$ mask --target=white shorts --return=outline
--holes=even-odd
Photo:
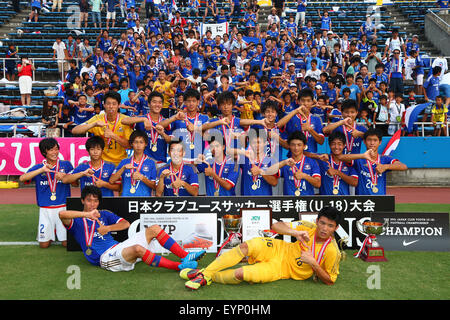
[[[138,258],[134,263],[127,262],[122,255],[122,250],[135,245],[139,245],[149,250],[150,250],[151,245],[147,242],[144,229],[139,232],[135,235],[128,239],[112,247],[103,253],[100,259],[100,267],[106,270],[114,272],[125,271],[129,271],[133,270],[136,263],[142,260]]]
[[[115,20],[116,18],[116,12],[107,12],[106,18],[109,19]]]
[[[59,241],[67,241],[67,231],[59,217],[59,211],[66,210],[66,206],[61,207],[53,208],[46,208],[40,207],[39,214],[39,219],[38,230],[37,241],[41,242],[54,241],[56,240],[55,235]]]
[[[32,78],[29,76],[21,76],[18,81],[19,83],[20,94],[31,94],[32,92]]]
[[[419,86],[423,85],[423,83],[424,75],[422,74],[416,76],[415,84]]]

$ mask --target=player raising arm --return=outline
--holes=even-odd
[[[342,154],[337,157],[339,161],[352,162],[358,176],[358,184],[356,188],[356,195],[386,195],[386,172],[391,170],[394,171],[404,171],[408,169],[406,165],[395,159],[389,156],[379,154],[378,149],[381,144],[382,138],[382,133],[377,129],[371,128],[365,132],[363,139],[368,151],[362,154]]]
[[[103,138],[105,142],[105,147],[103,155],[103,160],[111,162],[115,165],[119,164],[121,160],[127,157],[126,149],[130,148],[128,140],[132,130],[129,126],[122,124],[122,120],[127,117],[119,112],[119,107],[121,100],[120,94],[113,92],[108,92],[104,98],[104,105],[105,113],[96,115],[84,123],[73,128],[72,133],[75,135],[81,135],[87,132],[92,133]]]

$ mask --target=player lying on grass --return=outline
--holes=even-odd
[[[243,281],[251,283],[265,283],[283,279],[306,280],[315,274],[324,284],[333,285],[339,273],[339,264],[341,255],[333,235],[337,229],[342,218],[342,214],[336,209],[332,207],[325,207],[319,213],[315,224],[310,222],[302,221],[297,221],[289,223],[279,222],[273,224],[272,230],[280,234],[295,237],[298,241],[291,243],[281,240],[263,237],[253,238],[226,252],[220,256],[204,269],[185,269],[180,272],[181,279],[190,280],[185,283],[186,288],[196,290],[202,286],[209,285],[213,282],[225,284],[238,284]],[[247,255],[249,264],[235,269],[228,269],[239,263]]]
[[[197,260],[205,256],[205,251],[201,251],[189,253],[184,250],[163,230],[157,225],[153,225],[139,232],[134,236],[120,243],[114,240],[109,232],[125,230],[130,226],[129,222],[107,210],[98,210],[102,199],[102,194],[100,188],[93,186],[86,186],[81,192],[81,200],[84,207],[82,211],[60,211],[59,216],[67,230],[71,232],[81,247],[87,260],[92,264],[113,272],[133,270],[136,262],[142,261],[148,265],[155,267],[162,267],[174,270],[181,270],[185,268],[197,268]],[[172,261],[153,253],[149,250],[152,239],[157,240],[162,246],[181,258],[181,262]]]

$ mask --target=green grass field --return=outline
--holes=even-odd
[[[45,250],[37,246],[9,245],[0,247],[0,299],[40,299],[51,300],[56,299],[69,300],[114,299],[125,300],[130,299],[199,300],[254,300],[304,300],[335,299],[342,300],[365,299],[370,300],[387,299],[391,300],[404,299],[446,300],[450,298],[450,283],[449,279],[450,261],[448,252],[386,252],[389,262],[385,263],[367,263],[352,257],[354,250],[347,250],[347,259],[341,262],[338,280],[334,286],[329,287],[311,280],[303,281],[285,280],[259,285],[242,284],[233,286],[215,284],[194,292],[185,289],[183,280],[173,271],[149,267],[142,263],[137,264],[134,271],[128,272],[112,273],[90,265],[84,258],[81,252],[67,252],[61,245],[55,245]],[[0,242],[11,241],[35,241],[38,218],[37,207],[33,205],[1,205]],[[450,212],[450,205],[428,204],[397,204],[396,211],[415,211]],[[370,265],[379,265],[381,272],[381,289],[368,289],[367,282],[370,275],[367,270]],[[81,289],[68,289],[67,282],[71,275],[66,271],[72,265],[79,266]],[[211,253],[200,262],[200,266],[206,266],[214,257]],[[168,259],[176,259],[172,254]]]

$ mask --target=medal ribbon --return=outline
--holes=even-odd
[[[301,115],[297,114],[297,116],[300,120],[302,124],[309,123],[307,124],[311,124],[311,115],[307,115],[309,116],[305,119],[303,119],[303,117]],[[302,131],[304,134],[306,138],[306,142],[308,143],[308,141],[310,133],[307,131],[303,131],[302,129]]]
[[[112,130],[112,132],[114,132],[118,122],[119,122],[119,114],[117,114]],[[104,115],[104,121],[105,123],[108,127],[109,129],[109,123],[107,119],[106,112]],[[107,141],[107,145],[110,145],[111,141],[111,139],[110,137]]]
[[[232,116],[231,122],[230,125],[229,133],[227,135],[227,130],[225,126],[226,125],[222,125],[222,129],[225,137],[226,146],[229,146],[231,142],[231,134],[234,127],[234,124],[235,116]]]
[[[188,131],[188,132],[190,136],[190,144],[194,144],[195,136],[195,127],[198,121],[199,117],[199,113],[197,112],[193,123],[194,127],[194,131],[192,133]],[[188,128],[188,126],[190,122],[190,121],[186,113],[185,124],[186,124],[186,128]]]
[[[252,162],[252,166],[258,166],[256,167],[261,168],[261,167],[263,164],[265,156],[263,159],[262,158],[258,164],[255,163],[257,162]],[[256,184],[256,180],[257,181],[259,176],[257,174],[256,176],[252,176],[253,184]]]
[[[350,154],[352,150],[354,141],[354,137],[352,135],[353,129],[356,128],[356,124],[354,123],[352,128],[350,129],[346,129],[348,128],[344,125],[343,127],[343,131],[346,138],[346,142],[347,154]]]
[[[95,228],[96,221],[92,220],[92,224],[90,232],[89,229],[86,218],[83,218],[84,227],[86,244],[87,247],[91,247],[93,240],[93,239]]]
[[[151,125],[150,131],[151,139],[151,143],[152,145],[156,145],[158,137],[158,133],[157,132],[155,128],[154,130],[154,126],[161,122],[163,118],[162,115],[159,115],[159,118],[157,122],[155,122],[151,119],[150,114],[147,114],[147,117],[152,126]]]
[[[46,173],[49,185],[50,191],[52,195],[56,193],[56,189],[57,183],[56,175],[59,171],[59,159],[58,159],[55,166],[54,178],[53,180],[51,176],[51,172]],[[48,161],[44,160],[43,160],[43,164],[46,165]]]
[[[272,143],[273,138],[271,136],[269,139],[269,133],[271,132],[275,132],[276,128],[277,129],[276,125],[275,127],[271,129],[265,128],[264,129],[266,132],[267,139],[269,146],[271,156],[272,155],[275,153],[276,146],[276,142]],[[277,132],[275,133],[279,134],[279,132]]]
[[[368,160],[366,160],[368,167],[371,179],[372,185],[375,186],[377,185],[377,182],[378,176],[376,172],[377,171],[373,169],[372,165],[373,165],[372,161]],[[379,154],[376,162],[373,164],[380,163],[380,157]]]
[[[96,180],[101,180],[103,168],[104,162],[102,159],[100,169],[100,173],[98,179],[95,175],[95,172],[99,170],[93,167],[91,162],[89,162],[90,170],[91,168],[94,172],[94,175],[92,177],[92,181],[94,184]]]
[[[300,189],[301,183],[301,179],[299,180],[295,178],[295,173],[298,171],[303,172],[303,169],[305,162],[306,157],[303,155],[302,154],[302,159],[295,164],[291,169],[293,173],[294,182],[296,189]],[[299,164],[300,162],[300,166],[301,167],[297,168],[297,164]]]
[[[357,259],[360,256],[366,246],[370,246],[372,243],[372,239],[374,239],[377,237],[374,235],[367,235],[365,239],[361,246],[360,250],[356,253],[354,253],[354,255]]]
[[[181,179],[184,165],[184,163],[182,163],[179,169],[178,174],[176,174],[177,178]],[[171,177],[170,178],[172,183],[176,180],[173,174],[169,176]],[[170,165],[170,169],[171,173],[175,173],[173,169],[173,166],[171,161]],[[174,194],[178,194],[179,190],[179,188],[173,188]]]
[[[339,188],[340,180],[339,176],[337,175],[333,175],[333,189],[337,189]],[[332,155],[330,155],[331,159],[330,163],[332,168],[335,169],[336,169],[335,166],[336,162],[334,160]],[[338,166],[337,170],[340,171],[342,170],[343,162],[341,161]]]
[[[218,175],[220,179],[223,172],[226,161],[226,157],[220,165]],[[215,190],[219,190],[220,186],[218,182],[214,179],[213,178],[214,186]],[[214,160],[213,169],[215,173],[216,171],[216,163]]]
[[[137,188],[140,182],[140,179],[137,184],[138,185],[136,185],[136,181],[132,178],[133,174],[135,171],[140,172],[141,169],[145,160],[147,159],[147,156],[145,155],[143,155],[141,159],[138,163],[138,166],[136,170],[135,169],[131,169],[130,172],[131,172],[130,179],[131,177],[131,182],[132,186],[137,186],[134,188],[138,189]],[[131,159],[130,163],[134,166],[135,161],[134,160],[134,156],[132,156]]]
[[[315,247],[315,243],[316,237],[314,237],[312,245],[312,250],[314,257],[319,265],[320,265],[321,262],[323,258],[323,256],[327,247],[330,243],[332,239],[330,236],[322,246],[316,258]]]

